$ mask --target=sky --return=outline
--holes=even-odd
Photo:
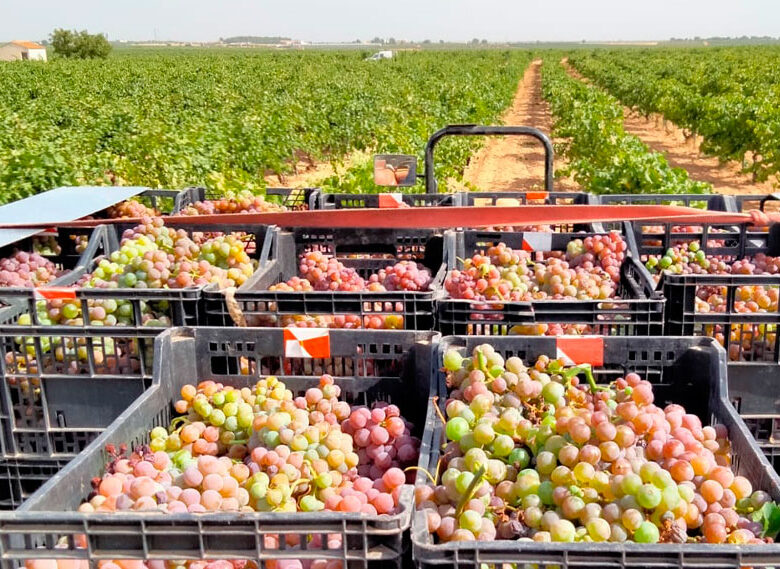
[[[110,40],[147,40],[216,41],[220,38],[239,35],[282,36],[311,41],[350,41],[378,37],[414,40],[468,41],[475,37],[492,41],[581,41],[660,40],[678,37],[744,36],[780,36],[780,0],[385,0],[282,0],[0,0],[0,40],[22,39],[43,40],[56,27],[106,33]]]

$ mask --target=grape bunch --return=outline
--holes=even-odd
[[[305,292],[322,291],[345,292],[378,292],[397,291],[420,292],[429,290],[433,280],[430,271],[415,261],[403,260],[379,270],[364,280],[355,269],[346,266],[328,252],[320,250],[309,250],[300,257],[299,275],[269,287],[269,291],[284,292]],[[292,315],[251,317],[251,325],[306,327],[392,329],[403,329],[404,323],[402,314],[404,307],[403,302],[371,301],[371,314]],[[269,309],[276,310],[276,304],[269,302]]]
[[[33,237],[32,243],[33,247],[33,252],[43,256],[50,256],[59,255],[62,251],[62,249],[58,242],[56,237],[52,235],[38,235]]]
[[[404,323],[402,314],[381,313],[370,315],[349,314],[323,315],[284,315],[277,320],[283,327],[316,328],[355,329],[363,328],[370,329],[386,329],[390,330],[403,329]],[[275,317],[268,317],[266,320],[257,320],[264,325],[273,326],[277,321]],[[383,303],[383,309],[387,312],[394,310],[393,303]],[[394,307],[396,311],[403,311],[403,305]]]
[[[118,250],[96,262],[92,272],[81,277],[75,284],[75,288],[115,289],[126,288],[152,288],[156,289],[179,288],[215,284],[221,288],[241,285],[254,272],[254,261],[246,254],[244,241],[232,235],[222,235],[196,242],[183,230],[166,227],[161,218],[144,217],[143,223],[125,232]],[[40,300],[35,303],[37,322],[42,325],[105,326],[132,326],[139,322],[142,326],[159,327],[171,327],[171,308],[167,301],[134,301],[129,298],[90,298],[86,300],[87,314],[83,313],[85,301],[80,299],[66,300]],[[53,353],[56,362],[68,361],[72,366],[88,360],[89,353],[86,338],[43,336],[40,340],[43,353]],[[138,349],[132,341],[118,346],[111,337],[106,337],[91,350],[95,365],[139,366],[137,362],[128,356]],[[35,338],[20,336],[15,341],[31,358],[35,356]],[[32,314],[21,314],[17,322],[21,325],[33,324]],[[43,276],[45,269],[38,269]]]
[[[152,208],[146,206],[139,201],[130,199],[123,201],[117,204],[108,207],[105,211],[107,217],[113,219],[141,218],[147,216],[152,217],[159,216],[160,212]]]
[[[514,250],[503,243],[489,247],[484,254],[477,253],[464,261],[462,269],[452,269],[445,278],[445,288],[452,298],[479,301],[525,301],[551,299],[605,299],[616,296],[621,266],[628,246],[617,231],[604,235],[589,236],[584,239],[574,239],[568,244],[565,252],[556,251],[537,254],[521,250]]]
[[[383,286],[386,291],[404,291],[419,292],[429,290],[432,283],[432,277],[429,271],[414,261],[403,260],[393,265],[379,271],[369,277],[369,283],[378,283]]]
[[[9,257],[0,259],[0,287],[35,287],[43,285],[57,278],[61,273],[54,263],[47,259],[37,252],[31,253],[18,251]]]
[[[631,372],[607,385],[596,385],[590,366],[568,366],[542,355],[529,368],[517,356],[505,359],[488,344],[477,347],[466,359],[455,349],[447,351],[443,361],[450,393],[445,407],[445,442],[440,479],[415,488],[417,507],[425,512],[428,528],[441,542],[511,540],[546,542],[728,543],[745,545],[773,541],[753,515],[771,501],[768,493],[753,489],[750,481],[731,470],[732,458],[727,429],[722,425],[704,426],[699,418],[675,403],[663,408],[655,404],[652,384]]]
[[[342,263],[333,257],[320,251],[310,251],[303,255],[299,265],[300,277],[307,280],[315,291],[331,291],[354,292],[365,290],[367,285],[364,280],[355,269],[347,267]]]
[[[229,193],[223,198],[212,200],[199,201],[185,207],[178,215],[189,216],[237,213],[270,213],[287,211],[286,207],[265,200],[264,196],[258,195],[253,195],[249,190],[245,190],[234,193]]]
[[[150,443],[128,453],[126,447],[108,447],[111,457],[102,476],[92,479],[93,491],[79,508],[81,512],[159,511],[164,513],[243,512],[357,512],[374,516],[397,512],[401,490],[408,480],[404,469],[417,463],[420,441],[410,435],[409,425],[394,405],[379,403],[369,407],[351,406],[341,398],[341,390],[332,377],[324,374],[316,385],[297,396],[275,377],[262,378],[252,387],[236,388],[208,380],[196,385],[185,385],[174,407],[178,415],[168,427],[158,426],[150,431]],[[299,535],[264,535],[267,547],[277,547],[282,539],[291,550],[299,546]],[[280,561],[278,567],[338,567],[323,560],[296,565]],[[341,547],[341,535],[328,535],[329,546]]]
[[[772,275],[780,273],[780,258],[760,253],[754,256],[736,260],[727,256],[707,255],[696,240],[685,244],[677,245],[667,250],[663,256],[646,256],[645,265],[650,271],[657,284],[663,274]],[[779,291],[776,285],[753,284],[736,286],[733,307],[728,304],[728,286],[696,285],[694,307],[696,313],[720,313],[733,312],[740,314],[777,312]],[[702,331],[707,335],[715,338],[728,350],[731,361],[765,360],[772,357],[777,330],[773,324],[759,323],[741,323],[737,324],[707,324]]]

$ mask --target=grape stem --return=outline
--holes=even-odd
[[[438,401],[439,397],[435,395],[432,399],[432,402],[435,410],[443,425],[446,425],[447,422],[445,417],[441,411],[438,405]]]
[[[187,420],[187,416],[182,416],[172,419],[169,426],[169,431],[171,434],[177,429],[177,425],[180,423],[185,423]]]
[[[471,483],[457,505],[455,518],[458,518],[466,505],[474,494],[477,488],[481,483],[486,471],[485,465],[481,465],[475,474],[475,476]]]
[[[404,472],[415,470],[425,473],[433,485],[436,485],[436,480],[432,474],[426,469],[421,467],[415,466],[411,466],[404,469]]]
[[[598,386],[595,381],[592,371],[592,366],[589,364],[580,364],[580,365],[572,367],[563,371],[561,375],[568,382],[574,377],[578,375],[583,374],[587,380],[591,390],[594,394],[598,391],[607,391],[609,388],[605,386]]]

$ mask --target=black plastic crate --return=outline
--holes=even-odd
[[[732,196],[716,194],[603,194],[594,197],[595,203],[602,205],[670,205],[691,207],[711,211],[731,212],[736,211],[736,206]],[[601,222],[601,229],[618,229],[620,224],[613,222]]]
[[[197,325],[203,317],[201,306],[202,286],[180,289],[134,289],[62,288],[61,292],[80,302],[81,312],[87,315],[82,325],[45,325],[38,320],[37,309],[42,294],[74,284],[97,263],[101,256],[116,249],[117,242],[114,230],[105,226],[94,230],[87,253],[89,265],[81,265],[49,286],[36,289],[4,289],[11,303],[0,311],[0,370],[4,379],[0,395],[0,459],[63,459],[75,456],[121,413],[150,385],[153,372],[153,345],[155,337],[168,326]],[[105,326],[89,322],[89,301],[115,299],[129,308],[133,324],[129,325]],[[268,226],[245,226],[241,229],[251,232],[256,242],[264,240]],[[142,314],[147,306],[168,319],[142,322]],[[232,226],[219,226],[222,231],[230,231]],[[194,223],[185,227],[195,230],[199,227]]]
[[[430,270],[434,280],[443,274],[442,256],[443,237],[432,229],[319,229],[295,228],[289,230],[275,229],[270,246],[263,245],[269,256],[261,258],[260,269],[245,283],[234,292],[232,300],[249,326],[287,326],[298,317],[353,316],[365,327],[372,317],[384,318],[394,317],[393,326],[411,330],[432,330],[434,325],[433,291],[419,292],[396,291],[384,292],[362,292],[324,291],[288,292],[266,290],[272,285],[284,282],[298,274],[298,259],[306,250],[318,250],[331,254],[347,267],[355,269],[365,279],[372,273],[402,260],[418,261]],[[228,326],[235,324],[224,293],[207,288],[203,293],[205,314],[209,325]]]
[[[664,301],[654,292],[652,281],[630,252],[634,250],[631,231],[627,226],[622,233],[628,245],[627,255],[620,269],[620,281],[617,288],[617,298],[600,300],[478,301],[451,298],[444,288],[444,274],[436,282],[437,327],[443,334],[462,335],[484,335],[529,334],[528,327],[537,324],[562,324],[583,325],[585,333],[613,336],[642,335],[662,335]],[[445,260],[449,271],[461,266],[459,261],[498,243],[503,243],[516,250],[523,250],[525,242],[537,241],[538,233],[473,231],[448,232],[445,238]],[[583,238],[595,233],[552,233],[547,235],[550,245],[546,250],[565,250],[569,240]]]
[[[500,205],[508,206],[537,205],[597,205],[597,197],[585,192],[568,192],[560,191],[556,192],[540,191],[509,191],[507,192],[462,192],[458,194],[458,206],[471,206],[484,207]],[[552,224],[543,229],[555,232],[564,232],[602,230],[597,226],[590,224]],[[517,229],[540,230],[530,227]]]
[[[19,251],[30,253],[37,252],[43,257],[55,264],[60,271],[68,271],[85,262],[84,255],[84,248],[89,239],[89,235],[84,235],[84,229],[77,230],[62,228],[58,230],[45,230],[38,234],[10,244],[0,248],[0,259],[8,257]],[[2,298],[2,287],[0,287],[0,298]],[[78,241],[78,237],[82,237],[82,242]]]
[[[12,510],[17,508],[42,485],[49,480],[63,467],[67,464],[67,460],[2,460],[0,464],[0,510]]]
[[[728,364],[729,383],[729,398],[761,449],[776,471],[780,472],[780,365],[773,363],[767,364]]]
[[[265,198],[273,197],[272,201],[291,209],[306,209],[313,210],[319,208],[320,198],[319,199],[320,189],[316,188],[302,188],[270,187],[265,190]],[[224,197],[223,193],[200,187],[192,187],[182,190],[176,198],[175,204],[171,214],[177,215],[186,207],[200,201],[219,199]]]
[[[776,300],[772,302],[770,296],[780,293],[780,274],[747,275],[743,274],[671,274],[665,271],[660,277],[657,287],[666,300],[665,317],[667,334],[685,336],[702,335],[715,337],[727,350],[731,362],[768,362],[777,363],[780,352],[778,348],[777,329],[780,319]],[[670,247],[698,241],[705,254],[718,256],[728,262],[762,254],[777,256],[780,251],[780,228],[774,227],[768,232],[749,231],[746,226],[736,227],[704,225],[700,226],[684,226],[690,231],[674,232],[670,224],[665,224],[663,233],[647,232],[635,224],[634,229],[639,257],[644,263],[650,255],[662,255]],[[744,303],[754,300],[753,293],[761,290],[771,302],[761,311],[744,311]],[[706,300],[716,294],[721,300],[719,310],[714,310]]]
[[[754,488],[766,491],[777,501],[780,497],[780,479],[765,459],[745,425],[728,400],[725,352],[711,338],[629,338],[603,338],[603,367],[593,369],[597,382],[608,382],[630,371],[638,373],[654,385],[655,400],[685,405],[687,411],[698,415],[704,424],[719,423],[727,427],[733,450],[735,471],[751,480]],[[743,567],[774,567],[780,563],[780,548],[776,544],[748,546],[696,544],[547,543],[510,541],[481,542],[477,541],[435,544],[427,529],[427,522],[423,512],[415,512],[412,528],[413,555],[417,568],[444,567],[470,569],[499,569],[506,566],[550,568],[597,567],[717,567],[736,569]],[[557,338],[502,337],[487,340],[503,357],[518,356],[527,362],[541,355],[557,357]],[[432,473],[439,458],[443,427],[431,404],[420,461]],[[467,353],[486,339],[476,337],[446,337],[438,344],[438,370],[444,353],[450,347],[462,348]],[[443,407],[447,396],[444,372],[439,372],[438,404]],[[428,478],[421,473],[416,484],[424,484]]]
[[[395,515],[375,516],[329,512],[307,513],[230,513],[162,515],[158,513],[84,514],[75,511],[91,490],[91,478],[100,475],[107,460],[106,444],[143,444],[154,426],[168,424],[182,385],[207,378],[235,386],[252,386],[260,376],[275,374],[297,395],[318,384],[321,373],[332,373],[347,400],[356,404],[369,404],[380,400],[398,403],[403,416],[415,424],[413,435],[422,435],[430,392],[433,346],[439,335],[431,332],[330,330],[330,357],[326,359],[286,358],[283,329],[180,328],[166,331],[155,344],[155,384],[129,408],[86,450],[69,464],[14,513],[0,514],[0,567],[15,566],[32,557],[49,558],[111,559],[118,557],[140,559],[252,558],[265,568],[267,560],[310,558],[340,559],[345,569],[398,566],[404,550],[404,535],[410,526],[413,497],[412,487],[405,487],[400,499],[401,511]],[[337,549],[310,549],[306,553],[283,546],[276,550],[263,546],[265,534],[295,534],[305,543],[311,535],[341,534],[343,546]],[[56,540],[65,537],[72,541],[78,534],[86,534],[89,549],[53,549]]]
[[[325,193],[319,194],[319,204],[318,209],[349,209],[374,208],[421,207],[442,207],[459,205],[459,194],[451,193],[434,194],[422,193],[390,193],[384,192],[373,194]]]

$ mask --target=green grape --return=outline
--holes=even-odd
[[[456,487],[457,491],[461,494],[465,494],[465,493],[473,481],[475,476],[470,472],[463,472],[458,475],[456,482]]]
[[[549,382],[543,387],[542,391],[542,395],[545,401],[549,403],[554,403],[560,400],[564,396],[565,390],[564,386],[559,383],[553,382]]]
[[[495,437],[495,433],[491,425],[486,423],[482,423],[477,425],[474,429],[474,437],[476,442],[480,445],[488,445],[493,441]]]
[[[548,506],[553,505],[553,494],[554,486],[551,481],[544,481],[540,483],[538,490],[538,495],[542,502],[544,504]]]
[[[576,528],[569,520],[559,519],[550,525],[550,534],[553,541],[558,542],[570,542],[574,541],[576,534]]]
[[[599,518],[590,518],[585,525],[589,536],[595,541],[607,541],[610,539],[611,531],[610,525],[606,520]]]
[[[520,447],[516,447],[511,451],[507,457],[507,463],[511,465],[515,465],[517,468],[522,469],[526,468],[530,462],[530,455],[526,449]]]
[[[463,358],[457,350],[451,349],[444,354],[443,361],[445,369],[449,371],[456,371],[460,369],[463,363]]]
[[[537,455],[536,462],[536,468],[540,474],[549,474],[553,472],[557,465],[557,461],[555,456],[552,452],[544,451]]]
[[[460,528],[469,530],[476,535],[480,531],[482,523],[482,516],[477,512],[473,510],[466,510],[459,516],[458,521]]]
[[[679,504],[681,499],[678,491],[676,485],[671,485],[666,487],[662,491],[662,497],[660,506],[665,510],[672,510],[676,508]]]
[[[305,512],[310,512],[319,511],[324,509],[324,503],[318,500],[312,495],[306,495],[301,498],[300,503],[301,510]]]
[[[662,496],[660,490],[655,486],[651,484],[643,484],[636,496],[639,505],[647,509],[654,509],[660,504]]]
[[[625,475],[623,479],[621,484],[621,488],[625,494],[630,495],[634,495],[638,492],[642,485],[642,482],[640,476],[634,473],[630,473]]]
[[[659,529],[652,523],[648,521],[645,521],[638,527],[634,533],[634,540],[638,543],[656,543],[659,541],[660,537]]]
[[[499,434],[495,439],[492,446],[493,454],[498,457],[506,457],[510,455],[514,449],[514,440],[510,436],[503,434]]]

